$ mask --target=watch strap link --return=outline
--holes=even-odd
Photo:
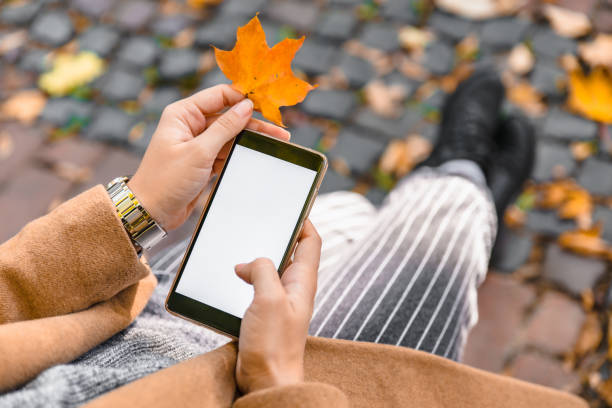
[[[107,191],[128,234],[134,243],[138,253],[144,249],[148,250],[163,239],[166,235],[165,230],[160,226],[155,221],[144,208],[134,194],[127,185],[128,177],[121,177],[113,180],[107,185]]]

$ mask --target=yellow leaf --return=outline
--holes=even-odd
[[[105,68],[104,60],[92,52],[84,51],[76,55],[66,54],[59,55],[54,59],[52,69],[40,76],[38,84],[41,89],[53,96],[63,96],[69,93],[79,86],[85,85],[102,74]]]
[[[187,0],[187,2],[191,7],[196,8],[203,8],[210,5],[216,5],[222,2],[224,0]]]
[[[291,68],[291,62],[304,41],[304,37],[297,39],[285,39],[270,49],[267,44],[264,32],[257,15],[244,26],[237,28],[237,41],[232,51],[221,50],[215,47],[215,56],[220,69],[232,83],[233,87],[253,101],[255,109],[260,111],[264,117],[279,125],[283,125],[279,106],[291,106],[303,101],[306,95],[315,87],[293,75]]]
[[[581,255],[588,256],[608,256],[609,250],[607,243],[600,237],[602,228],[600,224],[588,230],[568,231],[561,234],[558,239],[559,245],[563,248]]]
[[[570,87],[568,102],[570,108],[593,120],[603,122],[608,124],[612,123],[612,78],[609,71],[602,67],[597,67],[587,76],[580,70],[576,70],[570,73],[569,83]]]

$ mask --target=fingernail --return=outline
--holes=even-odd
[[[253,102],[249,99],[245,99],[233,107],[233,109],[238,115],[242,116],[246,116],[250,114],[253,108]]]

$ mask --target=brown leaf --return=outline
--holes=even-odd
[[[559,35],[572,38],[580,37],[589,33],[592,27],[589,18],[583,13],[570,10],[550,4],[544,5],[543,12],[544,16],[548,19],[552,27]]]
[[[508,227],[513,228],[519,228],[523,226],[526,220],[526,213],[517,206],[516,205],[512,205],[505,211],[504,216],[504,222]]]
[[[574,347],[574,352],[576,356],[581,357],[597,349],[603,338],[603,331],[596,313],[589,313],[586,318],[582,326],[580,334]]]
[[[365,98],[369,106],[378,114],[385,117],[396,117],[399,115],[401,106],[400,105],[401,101],[405,98],[407,90],[401,84],[396,84],[388,86],[381,80],[374,80],[365,87]]]
[[[569,191],[564,202],[560,207],[558,213],[559,217],[563,219],[570,219],[575,218],[589,214],[591,214],[593,209],[593,201],[591,195],[585,189],[576,189],[578,190]]]
[[[601,223],[588,230],[568,231],[561,234],[558,239],[559,245],[563,248],[581,255],[588,256],[605,256],[609,255],[609,249],[607,243],[601,239]]]
[[[15,119],[25,124],[31,124],[39,115],[46,103],[46,98],[43,93],[38,90],[24,90],[13,95],[0,106],[0,115],[5,118]]]
[[[406,26],[399,30],[398,38],[401,45],[406,50],[411,52],[422,53],[427,44],[432,41],[434,37],[432,33],[426,30],[421,29],[411,26]]]
[[[559,208],[567,199],[569,192],[579,187],[572,181],[568,180],[562,180],[550,183],[539,186],[540,192],[537,202],[538,206],[545,209],[550,209]]]
[[[594,67],[600,65],[612,68],[612,34],[598,34],[592,42],[585,43],[581,43],[578,48],[579,55],[591,66]]]
[[[528,114],[534,116],[538,116],[544,114],[546,111],[546,106],[542,101],[542,95],[526,81],[525,81],[509,87],[508,92],[508,99],[519,107]]]
[[[515,73],[519,75],[523,75],[529,73],[532,69],[535,62],[535,58],[533,54],[525,44],[522,43],[515,46],[510,53],[508,57],[508,65],[511,70]]]
[[[587,142],[575,142],[570,145],[570,149],[574,158],[578,161],[583,161],[590,156],[595,153],[595,147],[593,143]]]
[[[418,135],[412,135],[404,140],[396,140],[390,143],[380,159],[379,166],[380,170],[386,173],[391,173],[398,177],[402,177],[411,171],[415,166],[426,158],[431,151],[432,147],[431,142]]]
[[[27,30],[19,30],[11,33],[7,34],[0,39],[0,55],[3,55],[15,49],[19,48],[25,44],[27,40]]]

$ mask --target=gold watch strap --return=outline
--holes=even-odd
[[[118,214],[128,234],[134,243],[139,255],[142,249],[148,250],[163,239],[167,235],[164,229],[160,226],[155,221],[143,207],[137,198],[127,185],[129,177],[120,177],[111,181],[107,186],[107,191],[116,208]]]

